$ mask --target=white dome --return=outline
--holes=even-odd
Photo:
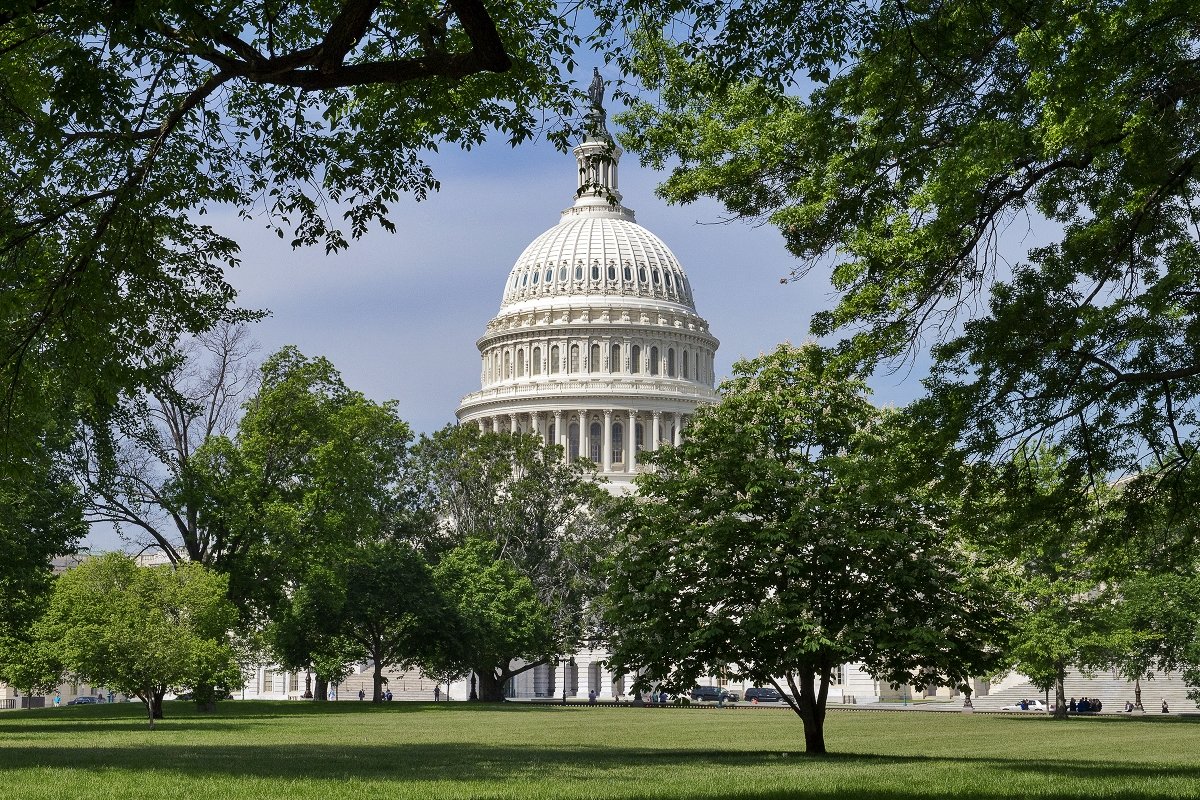
[[[524,301],[542,298],[561,298],[565,296],[657,299],[679,304],[694,311],[695,307],[686,276],[677,259],[661,239],[624,215],[587,213],[575,214],[573,208],[565,212],[563,221],[536,238],[518,258],[505,286],[501,309]]]

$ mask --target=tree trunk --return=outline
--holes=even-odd
[[[788,682],[795,698],[794,709],[802,719],[804,732],[806,753],[814,755],[826,753],[823,731],[829,682],[827,674],[822,671],[819,689],[813,685],[817,677],[817,669],[804,669],[799,672],[799,685],[789,675]]]
[[[1057,671],[1055,682],[1055,708],[1053,714],[1053,718],[1059,720],[1066,720],[1068,717],[1068,711],[1065,693],[1065,667],[1060,666]]]
[[[163,698],[166,691],[158,690],[152,693],[153,702],[152,709],[152,714],[154,719],[163,719]]]
[[[505,702],[504,688],[509,676],[507,672],[503,673],[501,677],[496,677],[495,668],[475,669],[478,680],[478,699],[485,702]]]
[[[147,689],[142,698],[147,710],[149,727],[150,731],[154,729],[154,722],[155,718],[154,707],[154,700],[155,694],[153,690]]]
[[[383,692],[383,677],[382,673],[383,669],[382,665],[377,659],[374,663],[373,682],[373,693],[372,702],[377,703],[382,703],[384,699]]]
[[[317,701],[328,701],[329,683],[327,679],[318,674],[315,677],[315,687],[313,699]]]

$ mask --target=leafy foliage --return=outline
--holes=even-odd
[[[141,698],[147,707],[150,727],[154,724],[156,699],[167,691],[199,685],[233,688],[241,685],[241,672],[228,638],[236,620],[236,610],[226,597],[226,579],[195,563],[177,566],[141,567],[129,556],[114,553],[86,560],[58,578],[48,612],[35,626],[35,641],[43,656],[50,655],[70,676]]]
[[[848,332],[845,354],[864,364],[899,356],[931,339],[940,343],[932,386],[953,426],[964,425],[972,444],[986,452],[1048,432],[1083,455],[1096,478],[1143,460],[1178,467],[1193,458],[1200,373],[1196,300],[1200,295],[1200,213],[1196,204],[1200,91],[1193,4],[1179,0],[1112,3],[836,3],[813,0],[704,4],[672,1],[643,4],[599,3],[612,30],[629,34],[628,66],[654,95],[632,105],[623,142],[659,167],[677,162],[660,192],[674,202],[714,196],[736,215],[771,219],[800,261],[793,278],[828,264],[842,299],[812,322],[816,335]],[[1028,249],[1024,259],[1007,253],[1005,237]]]
[[[698,675],[721,671],[759,683],[786,681],[792,707],[803,720],[808,752],[824,752],[825,701],[833,672],[844,663],[856,661],[877,678],[895,683],[961,685],[996,661],[995,640],[1003,625],[1002,603],[948,524],[950,506],[939,485],[907,480],[906,464],[920,446],[900,414],[879,412],[866,399],[865,387],[816,345],[781,346],[772,353],[734,365],[735,376],[721,386],[721,403],[698,411],[681,447],[661,449],[653,458],[655,469],[638,477],[641,498],[631,498],[624,507],[625,537],[614,555],[606,618],[614,629],[614,669],[641,673],[638,686],[661,680],[678,688],[690,687]]]
[[[479,432],[474,426],[451,426],[422,439],[414,449],[414,474],[422,476],[429,506],[436,513],[436,528],[425,546],[433,559],[440,586],[452,594],[463,626],[461,668],[474,670],[483,683],[483,699],[500,700],[506,680],[573,650],[595,625],[590,604],[600,591],[599,561],[608,535],[603,513],[610,499],[587,462],[564,463],[561,448],[543,445],[536,437]],[[531,614],[534,601],[541,608]]]

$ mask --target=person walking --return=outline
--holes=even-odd
[[[358,693],[358,697],[360,701],[364,701],[365,699],[365,689],[361,688],[360,689]]]
[[[435,685],[434,692],[434,702],[439,702],[441,693],[440,685]]]

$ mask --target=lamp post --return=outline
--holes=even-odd
[[[562,704],[566,706],[567,698],[568,674],[568,667],[575,668],[576,662],[572,654],[564,665]]]

